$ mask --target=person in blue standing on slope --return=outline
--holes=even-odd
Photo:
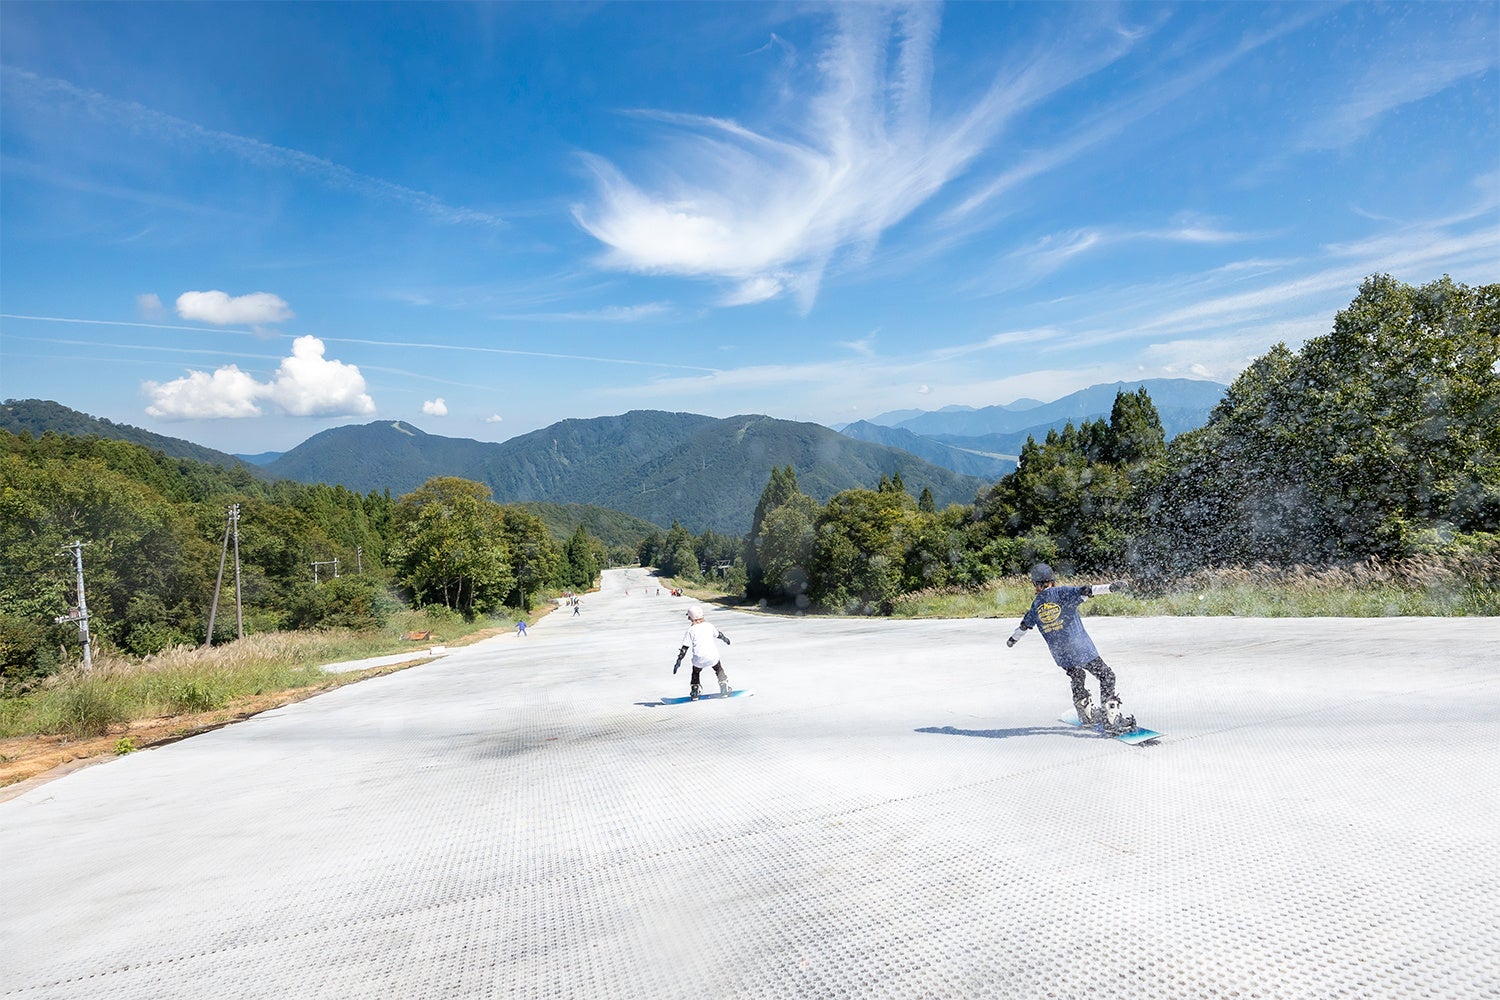
[[[1058,586],[1053,569],[1043,562],[1031,567],[1030,576],[1036,595],[1032,605],[1005,645],[1012,648],[1031,627],[1039,628],[1057,665],[1068,675],[1074,704],[1080,723],[1087,725],[1103,724],[1106,730],[1113,733],[1128,732],[1136,727],[1135,717],[1124,714],[1115,686],[1115,675],[1099,654],[1084,626],[1078,608],[1090,597],[1128,590],[1126,582],[1077,586]],[[1100,707],[1095,710],[1086,685],[1086,674],[1093,674],[1100,687]]]

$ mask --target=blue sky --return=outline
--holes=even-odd
[[[0,16],[0,398],[49,398],[86,412],[237,453],[286,450],[325,427],[395,418],[436,434],[498,441],[557,421],[644,408],[841,423],[893,410],[1054,398],[1091,384],[1159,376],[1230,380],[1272,345],[1322,335],[1372,272],[1419,284],[1446,274],[1470,285],[1500,280],[1500,4],[614,4],[7,3]]]

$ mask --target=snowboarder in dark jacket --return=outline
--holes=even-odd
[[[1030,628],[1039,627],[1055,662],[1068,675],[1074,704],[1080,723],[1087,725],[1102,723],[1110,732],[1127,732],[1135,728],[1135,718],[1124,713],[1116,690],[1114,673],[1101,657],[1084,627],[1078,608],[1087,598],[1129,589],[1124,581],[1085,586],[1058,586],[1051,566],[1041,562],[1031,569],[1030,576],[1036,595],[1032,605],[1006,643],[1011,648]],[[1086,684],[1086,673],[1094,675],[1100,687],[1100,707],[1093,706]]]

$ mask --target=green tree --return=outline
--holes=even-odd
[[[536,594],[557,576],[564,559],[544,521],[537,515],[519,506],[506,506],[499,509],[499,520],[501,551],[509,554],[510,587],[501,587],[506,605],[531,610]]]
[[[574,590],[585,590],[592,586],[599,574],[599,561],[595,552],[595,548],[583,526],[579,525],[564,547],[563,560],[563,585]]]
[[[700,575],[700,570],[693,544],[693,538],[686,528],[681,525],[675,520],[664,538],[662,547],[655,564],[662,574],[669,577],[680,577],[686,579],[697,579]]]
[[[806,606],[816,535],[816,526],[820,508],[815,500],[799,492],[768,512],[762,522],[759,537],[758,556],[762,570],[763,599],[778,603],[789,599]]]
[[[894,599],[900,592],[906,551],[916,532],[919,517],[914,500],[903,491],[853,489],[833,495],[817,520],[811,570],[810,595],[817,604],[851,613],[889,613]]]
[[[391,545],[399,581],[410,590],[417,604],[440,604],[469,616],[503,606],[505,598],[515,590],[518,580],[512,571],[501,507],[489,501],[489,487],[456,477],[434,477],[420,488],[400,498],[395,509],[394,526],[398,534]]]
[[[768,481],[754,509],[750,533],[745,540],[744,561],[747,579],[746,588],[747,598],[756,599],[764,597],[776,599],[780,588],[773,578],[772,585],[768,587],[766,583],[767,578],[758,553],[764,521],[769,513],[801,493],[793,466],[773,467]]]
[[[1203,429],[1175,440],[1143,503],[1142,515],[1160,530],[1140,542],[1142,565],[1172,573],[1210,563],[1259,561],[1309,563],[1409,553],[1429,531],[1492,532],[1500,518],[1500,283],[1470,288],[1446,277],[1417,288],[1380,274],[1367,279],[1349,308],[1339,311],[1330,334],[1307,341],[1299,353],[1279,344],[1242,373]]]

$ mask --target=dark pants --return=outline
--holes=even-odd
[[[1086,673],[1093,674],[1099,683],[1101,703],[1117,697],[1115,686],[1115,676],[1112,670],[1099,656],[1080,667],[1067,667],[1063,668],[1069,678],[1075,703],[1088,697],[1089,693],[1085,685]]]
[[[700,688],[700,679],[702,668],[694,665],[691,672],[691,685],[692,689],[696,690]],[[728,679],[721,662],[714,664],[712,668],[718,680],[722,684],[728,684]]]

